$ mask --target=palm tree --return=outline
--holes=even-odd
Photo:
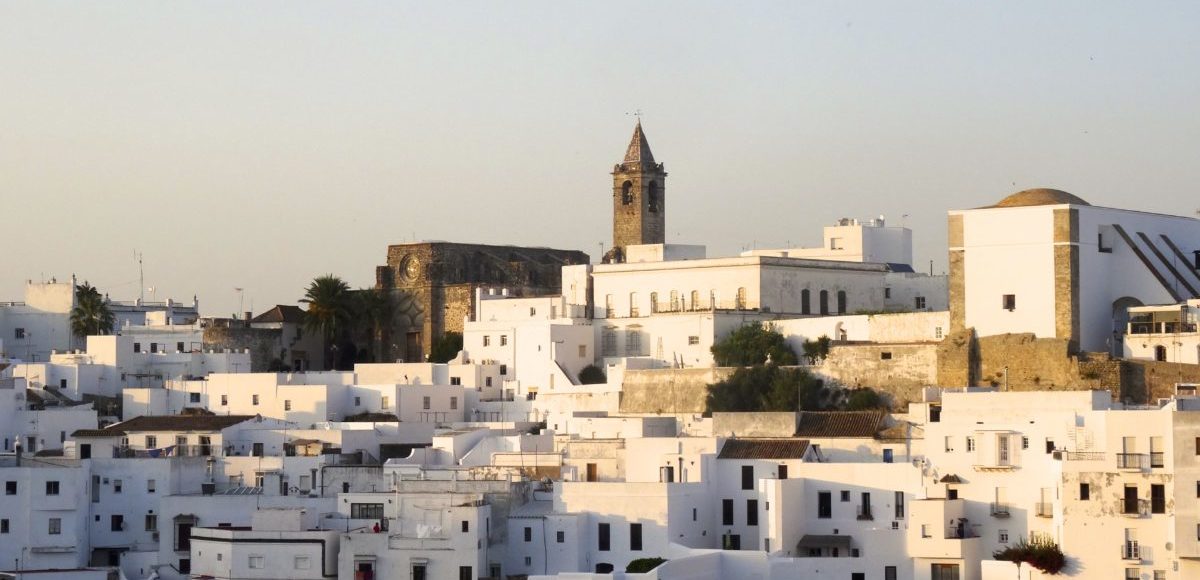
[[[75,297],[75,305],[70,312],[70,322],[72,333],[83,340],[88,336],[110,334],[115,326],[115,316],[109,307],[106,299],[99,293],[97,289],[86,282],[76,288]]]
[[[373,362],[383,362],[383,346],[386,339],[385,335],[390,327],[394,310],[393,304],[389,293],[380,289],[361,289],[355,293],[355,314],[362,329],[368,336],[369,352]]]
[[[326,368],[330,368],[330,349],[335,347],[337,341],[347,332],[351,316],[351,292],[349,287],[341,278],[328,274],[316,278],[311,282],[300,302],[308,305],[304,317],[305,330],[319,334],[324,338],[326,346],[325,352]]]

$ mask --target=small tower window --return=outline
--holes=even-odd
[[[625,181],[622,186],[622,205],[630,205],[633,201],[632,189],[633,185],[631,181]]]
[[[648,211],[655,213],[659,212],[661,205],[661,198],[659,189],[659,185],[654,181],[649,182],[648,201]]]

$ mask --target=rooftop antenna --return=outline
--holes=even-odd
[[[139,272],[139,301],[144,303],[145,286],[144,281],[143,256],[141,252],[135,250],[134,252],[135,258],[138,264]]]
[[[234,317],[236,320],[239,315],[240,317],[243,310],[243,306],[244,288],[238,287],[234,287],[234,291],[238,293],[239,297],[239,309],[237,313],[235,313]]]

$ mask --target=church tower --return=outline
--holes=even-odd
[[[639,120],[636,125],[623,161],[615,166],[613,172],[613,248],[605,255],[605,262],[625,262],[625,247],[629,245],[665,243],[665,179],[667,175],[662,164],[655,161]]]

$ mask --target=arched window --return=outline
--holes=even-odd
[[[622,205],[628,205],[633,202],[633,198],[632,191],[633,185],[631,181],[625,181],[622,186]]]
[[[672,312],[676,312],[680,311],[679,294],[675,289],[670,292],[670,308]]]
[[[837,314],[845,314],[847,309],[847,295],[845,291],[838,291],[837,296]]]
[[[745,310],[747,305],[746,296],[746,291],[745,287],[738,287],[736,295],[736,309],[741,310]]]
[[[822,315],[829,315],[828,290],[821,290],[819,294],[819,313]]]
[[[659,186],[656,181],[650,181],[648,188],[648,210],[653,213],[657,213],[661,207],[661,196]]]
[[[638,301],[638,297],[636,292],[631,292],[629,296],[629,312],[630,317],[637,317],[640,315]]]
[[[697,310],[699,306],[699,292],[696,290],[691,291],[690,306],[691,310]]]
[[[657,292],[650,292],[650,299],[651,313],[655,313],[659,311],[658,301],[658,297]]]
[[[807,289],[803,289],[801,293],[801,313],[806,315],[811,314],[810,301],[810,291]]]
[[[1162,345],[1155,346],[1155,360],[1158,361],[1165,362],[1167,359],[1167,351],[1166,347]]]

